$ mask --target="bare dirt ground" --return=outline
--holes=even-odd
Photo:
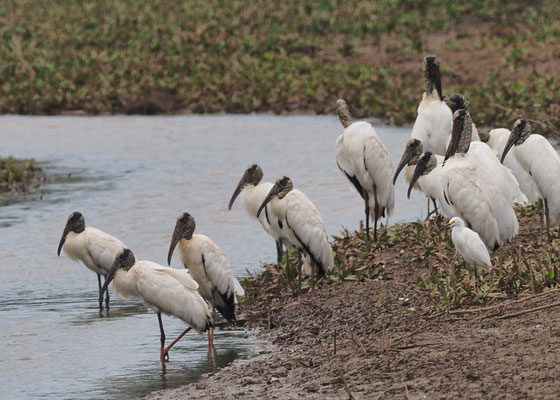
[[[241,313],[258,310],[264,311],[266,327],[257,334],[271,343],[252,360],[236,361],[229,367],[182,388],[157,392],[150,395],[148,399],[176,399],[189,397],[207,399],[230,397],[243,398],[284,399],[288,398],[333,399],[441,399],[454,398],[477,399],[518,399],[557,398],[558,361],[560,352],[560,289],[549,289],[537,294],[511,296],[476,306],[445,312],[434,312],[433,301],[417,284],[418,277],[426,275],[426,267],[420,262],[409,262],[410,256],[404,244],[377,251],[376,257],[384,262],[387,279],[324,285],[317,291],[317,299],[295,307],[284,307],[292,298],[270,298],[246,308]],[[538,217],[524,217],[519,220],[521,227],[520,237],[497,251],[503,255],[515,252],[519,245],[536,242],[538,230]],[[556,231],[554,241],[560,240]]]

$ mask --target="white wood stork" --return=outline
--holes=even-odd
[[[377,221],[383,217],[391,218],[394,207],[394,188],[391,181],[394,171],[392,162],[389,153],[379,138],[374,128],[368,123],[363,121],[353,122],[345,101],[340,99],[337,103],[337,111],[340,121],[344,128],[344,133],[337,138],[336,145],[336,158],[338,167],[346,176],[358,191],[364,200],[365,206],[366,236],[369,240],[369,221],[370,215],[374,222],[374,241],[377,241]]]
[[[179,215],[173,233],[168,253],[168,264],[170,264],[174,249],[178,248],[182,262],[199,285],[198,290],[202,297],[212,305],[212,317],[214,321],[216,308],[228,322],[236,321],[235,312],[235,295],[244,296],[244,291],[237,279],[233,275],[230,261],[220,248],[207,236],[200,234],[193,234],[196,226],[194,218],[186,212]],[[213,327],[209,332],[211,344],[213,342]]]
[[[544,137],[538,134],[531,134],[531,128],[529,122],[524,118],[516,120],[501,157],[503,163],[508,154],[518,162],[532,178],[540,193],[541,198],[544,202],[544,212],[546,220],[548,240],[551,241],[550,232],[550,226],[554,227],[560,225],[560,157],[548,140]],[[543,223],[541,218],[541,233]]]
[[[517,236],[519,227],[514,208],[514,202],[526,203],[527,199],[520,189],[517,181],[510,170],[501,165],[488,145],[481,142],[471,142],[470,132],[472,128],[472,123],[468,111],[460,109],[454,113],[454,127],[451,141],[448,147],[445,159],[456,153],[474,167],[479,181],[484,185],[493,208],[493,214],[497,221],[500,233],[500,241],[507,242]]]
[[[446,100],[446,103],[451,110],[453,114],[459,109],[463,109],[467,111],[471,117],[472,120],[472,115],[470,111],[470,106],[468,102],[462,94],[458,94],[458,93],[451,96],[450,98]],[[475,124],[472,121],[472,134],[471,141],[481,141],[481,139]]]
[[[427,55],[424,61],[424,72],[426,88],[417,110],[417,116],[412,131],[411,138],[420,140],[423,143],[424,151],[429,151],[435,154],[441,155],[445,154],[447,140],[452,130],[452,113],[450,109],[443,100],[441,84],[441,75],[438,62],[435,55]]]
[[[192,329],[201,334],[213,326],[208,308],[205,302],[198,292],[198,284],[192,278],[186,270],[179,270],[162,266],[149,261],[136,261],[132,251],[123,248],[117,255],[104,283],[103,289],[107,290],[109,283],[114,280],[113,289],[124,298],[137,297],[141,299],[146,306],[156,312],[160,329],[160,338],[161,344],[160,359],[162,363],[169,360],[168,352],[182,337]],[[161,317],[161,313],[179,318],[190,326],[165,348],[165,334]],[[100,294],[100,303],[102,300],[103,290]],[[213,343],[209,342],[209,347],[211,348]]]
[[[467,266],[472,266],[475,271],[477,267],[491,267],[490,255],[486,247],[478,234],[465,226],[464,221],[458,217],[453,217],[448,224],[439,229],[441,230],[452,226],[452,240],[457,250],[467,262]]]
[[[298,303],[301,303],[301,273],[303,261],[302,257],[308,257],[311,261],[312,293],[314,293],[314,276],[316,272],[320,277],[326,274],[334,265],[332,249],[328,241],[325,228],[319,212],[315,206],[303,192],[293,188],[293,184],[290,178],[284,176],[277,179],[275,183],[259,208],[257,215],[261,213],[267,204],[272,204],[271,211],[274,216],[287,230],[291,244],[296,248],[299,254],[298,267]]]
[[[533,179],[521,164],[518,162],[516,157],[508,157],[503,160],[503,165],[511,170],[519,184],[521,190],[527,198],[529,203],[532,204],[536,202],[541,197],[538,189]],[[487,135],[481,134],[481,141],[485,142],[492,150],[497,158],[500,159],[505,147],[511,132],[508,128],[497,128],[491,130]]]
[[[274,184],[267,182],[261,182],[263,175],[262,169],[256,164],[252,164],[246,169],[233,194],[228,205],[230,211],[235,200],[239,195],[247,212],[252,218],[256,218],[267,233],[275,239],[277,252],[277,262],[280,263],[282,259],[282,248],[283,244],[282,240],[283,234],[282,229],[278,226],[277,222],[270,219],[268,210],[265,206],[265,212],[257,218],[256,217],[258,208]]]
[[[440,166],[442,165],[444,156],[434,155],[433,159],[436,163],[435,167],[426,172],[420,179],[417,178],[414,188],[424,193],[433,204],[437,215],[438,211],[436,201],[440,187]],[[410,139],[407,143],[403,154],[393,177],[393,185],[394,185],[401,170],[406,166],[405,171],[405,176],[406,182],[410,184],[411,180],[412,180],[415,168],[420,158],[423,154],[423,144],[417,139]],[[410,190],[408,193],[408,198],[410,195]],[[428,208],[428,215],[429,213],[429,206]]]
[[[118,239],[102,231],[92,227],[86,227],[83,215],[75,210],[68,218],[58,246],[57,255],[60,256],[62,248],[70,259],[83,262],[85,266],[97,274],[99,294],[101,294],[102,287],[101,282],[101,275],[105,276],[110,269],[117,253],[126,246]],[[109,294],[107,290],[106,299],[106,308],[109,309]],[[99,301],[99,308],[103,309],[102,301]]]

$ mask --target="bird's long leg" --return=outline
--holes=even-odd
[[[436,202],[437,201],[433,198],[431,198],[432,201],[434,206],[435,212],[436,217],[438,214],[438,210]]]
[[[282,248],[282,244],[281,240],[276,240],[277,258],[277,263],[280,264],[282,260],[283,253]]]
[[[377,222],[380,217],[379,212],[379,206],[376,199],[374,211],[374,242],[377,242]]]
[[[107,285],[105,293],[106,297],[105,300],[107,311],[109,308],[109,303],[110,299],[109,294],[109,288]],[[106,280],[106,277],[103,279]]]
[[[430,199],[431,198],[427,197],[427,219],[429,219],[430,213]]]
[[[211,327],[210,327],[208,335],[209,335],[209,350],[213,350],[214,348],[213,340],[214,338],[214,326],[212,325],[213,326]],[[215,299],[214,294],[213,292],[212,312],[212,324],[213,324],[214,324],[215,318]]]
[[[301,253],[298,252],[298,262],[297,266],[298,274],[298,300],[295,302],[287,305],[287,307],[289,307],[301,304],[301,287],[302,269],[303,259],[302,261]]]
[[[161,317],[161,313],[158,311],[157,313],[159,326],[160,328],[160,340],[161,344],[160,359],[161,362],[168,361],[169,359],[167,352],[164,352],[165,339],[165,335],[162,321]]]
[[[546,225],[548,242],[551,242],[550,230],[549,211],[548,202],[546,198],[544,200],[545,211]]]
[[[102,287],[101,282],[101,275],[99,274],[97,274],[98,282],[98,289],[100,299],[101,297],[101,291]],[[102,298],[99,302],[99,307],[101,311],[103,308],[103,301]]]
[[[543,221],[544,211],[543,200],[541,199],[539,199],[539,212],[540,226],[539,230],[540,244],[544,243],[543,242]]]
[[[370,230],[369,221],[369,206],[367,197],[367,193],[366,195],[365,204],[365,211],[366,229],[366,240],[369,241],[369,228]]]
[[[312,300],[316,299],[314,289],[315,284],[316,280],[315,281],[316,273],[316,268],[314,264],[315,263],[312,263],[311,280],[312,293],[311,300]]]
[[[164,361],[169,361],[168,351],[186,334],[193,328],[189,327],[183,331],[178,337],[171,342],[169,346],[162,350],[162,363],[163,361],[163,357],[167,357],[168,358]]]

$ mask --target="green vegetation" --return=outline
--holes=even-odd
[[[557,100],[560,89],[560,80],[556,77],[560,32],[559,3],[545,0],[535,7],[524,1],[477,0],[461,3],[443,1],[391,0],[341,2],[330,0],[269,2],[265,1],[165,1],[161,0],[23,1],[10,0],[0,4],[0,69],[0,112],[31,113],[56,113],[72,110],[83,110],[89,113],[231,112],[242,113],[256,111],[333,113],[335,98],[344,97],[357,117],[376,116],[397,124],[413,121],[423,88],[422,59],[426,53],[437,53],[441,60],[445,93],[463,92],[470,100],[475,121],[480,125],[510,126],[516,117],[523,115],[532,121],[535,129],[556,134],[560,128]]]
[[[42,173],[42,169],[35,165],[35,160],[33,159],[20,161],[10,157],[7,159],[0,159],[0,193],[7,192],[26,192],[37,187],[44,182],[45,178]]]

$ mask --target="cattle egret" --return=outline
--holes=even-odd
[[[453,217],[448,224],[439,229],[441,230],[452,226],[452,240],[457,250],[467,262],[467,266],[471,265],[474,270],[478,267],[491,267],[490,255],[486,247],[478,234],[464,225],[464,221],[458,217]]]

